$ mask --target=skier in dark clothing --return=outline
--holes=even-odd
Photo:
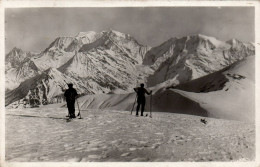
[[[73,84],[68,84],[69,89],[66,90],[64,95],[66,98],[67,105],[69,112],[69,117],[72,118],[76,118],[75,115],[75,102],[77,95],[78,95],[76,90],[73,88]]]
[[[152,94],[152,91],[150,91],[150,93],[144,88],[144,84],[139,85],[142,87],[140,87],[134,88],[134,90],[137,94],[137,105],[136,112],[136,116],[138,116],[138,112],[141,104],[141,116],[143,116],[143,111],[144,113],[146,99],[145,98],[145,94],[149,94],[148,95]]]

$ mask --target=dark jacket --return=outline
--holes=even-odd
[[[66,101],[75,101],[77,95],[78,95],[76,90],[74,88],[70,88],[66,90],[64,96],[66,97]]]
[[[145,88],[141,87],[136,87],[138,88],[134,88],[135,92],[136,92],[138,97],[137,98],[137,102],[140,103],[145,102],[145,94],[151,95],[149,94],[152,94],[148,92]]]

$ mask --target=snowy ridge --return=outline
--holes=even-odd
[[[97,33],[93,31],[90,31],[86,32],[80,32],[75,36],[80,38],[83,37],[87,37],[93,39],[94,39],[94,38],[97,34]]]
[[[58,68],[62,65],[64,64],[75,55],[75,52],[79,51],[80,48],[85,44],[91,43],[92,42],[99,38],[99,34],[97,34],[93,32],[88,32],[90,33],[82,33],[78,34],[81,36],[71,37],[60,37],[56,39],[53,43],[51,43],[49,47],[36,58],[34,59],[33,60],[38,67],[42,70],[45,70],[52,67],[53,68]]]
[[[99,48],[88,52],[80,52],[75,55],[70,61],[63,66],[59,68],[60,71],[69,76],[73,78],[80,78],[85,81],[92,93],[107,93],[113,91],[117,89],[127,90],[131,85],[135,86],[137,78],[138,71],[137,71],[132,63],[132,59],[127,57],[121,50],[107,50],[103,48]]]

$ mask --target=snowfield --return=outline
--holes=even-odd
[[[255,144],[255,127],[253,124],[235,121],[172,113],[166,113],[158,112],[152,114],[153,118],[147,117],[134,117],[135,111],[131,116],[129,111],[103,110],[85,109],[81,112],[83,119],[76,119],[69,122],[64,118],[67,114],[67,110],[63,103],[44,106],[39,108],[23,109],[10,109],[6,110],[6,161],[11,162],[47,162],[73,161],[77,162],[92,161],[98,162],[102,161],[149,161],[147,162],[160,161],[247,161],[254,160]],[[208,123],[205,124],[200,121],[205,118]]]

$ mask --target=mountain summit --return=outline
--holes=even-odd
[[[163,82],[167,82],[168,86],[173,85],[177,85],[206,75],[217,71],[226,67],[239,60],[243,59],[248,56],[254,55],[254,49],[253,45],[243,43],[237,40],[234,42],[224,42],[216,39],[216,38],[198,34],[199,35],[190,36],[179,38],[172,38],[165,42],[159,46],[153,48],[146,53],[144,61],[144,65],[150,65],[155,71],[153,75],[149,76],[148,81],[148,86],[154,86]]]

